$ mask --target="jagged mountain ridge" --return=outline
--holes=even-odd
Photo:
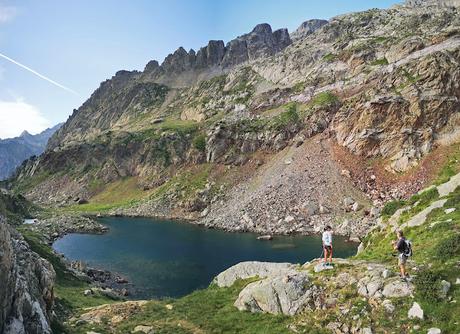
[[[70,205],[82,198],[105,204],[102,194],[122,180],[134,177],[136,186],[135,204],[123,205],[115,213],[201,218],[205,224],[236,230],[268,231],[278,233],[309,230],[344,215],[346,210],[339,199],[352,195],[359,207],[368,206],[370,200],[378,204],[387,198],[404,196],[422,186],[424,181],[405,186],[387,189],[381,178],[375,179],[376,170],[372,169],[354,179],[340,178],[340,164],[334,154],[334,144],[347,149],[349,155],[365,159],[382,159],[385,167],[392,172],[404,172],[419,165],[436,147],[457,142],[459,87],[459,15],[457,7],[433,6],[430,1],[424,6],[401,5],[385,10],[376,9],[335,17],[314,32],[301,37],[280,51],[247,61],[226,70],[212,65],[204,75],[193,70],[183,49],[169,59],[166,68],[179,73],[174,80],[194,79],[195,83],[185,87],[162,82],[161,76],[145,76],[146,72],[120,72],[101,86],[50,141],[49,150],[42,156],[25,164],[16,177],[16,182],[23,187],[32,177],[44,177],[33,189],[25,187],[29,197],[44,203]],[[331,174],[309,175],[308,170],[296,169],[290,159],[330,159]],[[329,142],[309,151],[304,148],[316,144],[318,134]],[[293,183],[301,184],[295,197],[285,197]],[[212,43],[211,50],[222,50],[221,43]],[[325,192],[312,192],[320,184],[324,184]],[[226,57],[221,51],[216,51],[217,59]],[[176,59],[178,66],[170,67],[171,59]],[[52,176],[42,175],[46,169]],[[306,150],[301,158],[297,152]],[[260,31],[270,31],[261,25]]]
[[[271,56],[281,51],[292,43],[287,29],[279,29],[274,32],[269,24],[259,24],[250,32],[230,41],[225,46],[223,40],[213,40],[196,52],[192,49],[188,52],[180,46],[174,53],[168,55],[161,65],[155,60],[150,61],[145,67],[144,72],[134,71],[119,71],[110,79],[102,83],[89,100],[85,102],[79,110],[74,110],[74,113],[55,137],[50,139],[49,148],[54,148],[66,140],[61,135],[75,122],[74,128],[85,130],[85,125],[84,121],[73,120],[78,112],[81,118],[90,119],[88,114],[93,112],[93,102],[100,108],[99,100],[115,99],[120,96],[119,91],[125,89],[132,102],[142,105],[142,98],[153,90],[158,89],[162,103],[165,99],[165,91],[175,88],[192,86],[196,82],[211,78],[229,71],[236,66],[262,57]],[[310,20],[303,23],[295,33],[295,36],[307,36],[318,29],[328,21],[324,20]],[[108,128],[118,121],[117,116],[121,116],[119,112],[111,112],[110,124],[103,124],[96,122],[93,126],[97,128]],[[137,112],[144,111],[138,108]],[[126,104],[123,109],[127,109]]]
[[[45,149],[49,139],[59,128],[62,124],[62,123],[50,128],[49,128],[36,135],[32,135],[25,131],[18,137],[0,140],[0,181],[11,176],[16,168],[25,160],[32,156],[41,154]]]

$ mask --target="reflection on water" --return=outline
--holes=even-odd
[[[53,246],[56,250],[72,260],[82,260],[95,267],[112,271],[127,277],[136,287],[134,298],[177,297],[207,286],[218,273],[241,261],[263,261],[303,263],[321,255],[321,238],[317,236],[279,236],[270,241],[257,240],[257,235],[250,233],[229,233],[218,230],[211,230],[185,223],[151,219],[129,218],[105,218],[100,221],[110,227],[109,233],[101,235],[70,234],[55,242]],[[340,257],[352,256],[356,250],[356,244],[345,242],[343,238],[335,237],[334,242],[334,255]]]

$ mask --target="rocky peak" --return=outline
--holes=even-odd
[[[225,48],[223,40],[211,40],[206,47],[202,47],[196,54],[196,67],[203,68],[209,66],[214,66],[219,65],[223,57],[225,52]]]
[[[329,22],[327,20],[317,19],[312,19],[304,22],[291,34],[291,39],[294,41],[298,40],[312,34],[323,26]]]
[[[171,73],[175,78],[186,72],[195,71],[202,72],[212,68],[228,69],[239,64],[265,56],[270,56],[285,49],[292,42],[287,29],[279,29],[274,32],[268,23],[258,24],[250,33],[238,37],[225,45],[222,40],[212,40],[208,42],[207,46],[202,47],[196,52],[192,49],[188,52],[182,47],[166,57],[163,63],[160,66],[157,61],[153,60],[146,65],[144,72],[144,76],[148,76],[149,80],[171,83]]]
[[[32,135],[26,130],[24,130],[20,135],[20,137],[27,137]]]

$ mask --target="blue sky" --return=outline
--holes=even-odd
[[[292,32],[305,20],[313,18],[329,18],[336,15],[375,7],[386,8],[401,1],[389,0],[325,0],[321,1],[311,0],[152,0],[97,0],[60,1],[56,0],[32,0],[12,1],[0,0],[0,53],[34,70],[56,82],[78,93],[74,94],[0,57],[0,139],[17,135],[25,129],[33,133],[66,120],[74,108],[78,108],[102,82],[120,69],[141,70],[150,59],[161,60],[180,46],[197,49],[207,44],[209,39],[221,39],[225,42],[251,30],[256,24],[266,22],[274,29],[286,27]]]

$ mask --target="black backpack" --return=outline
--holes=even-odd
[[[412,242],[410,240],[406,239],[404,240],[405,244],[405,248],[404,253],[403,253],[405,257],[411,257],[413,255],[412,246]]]

